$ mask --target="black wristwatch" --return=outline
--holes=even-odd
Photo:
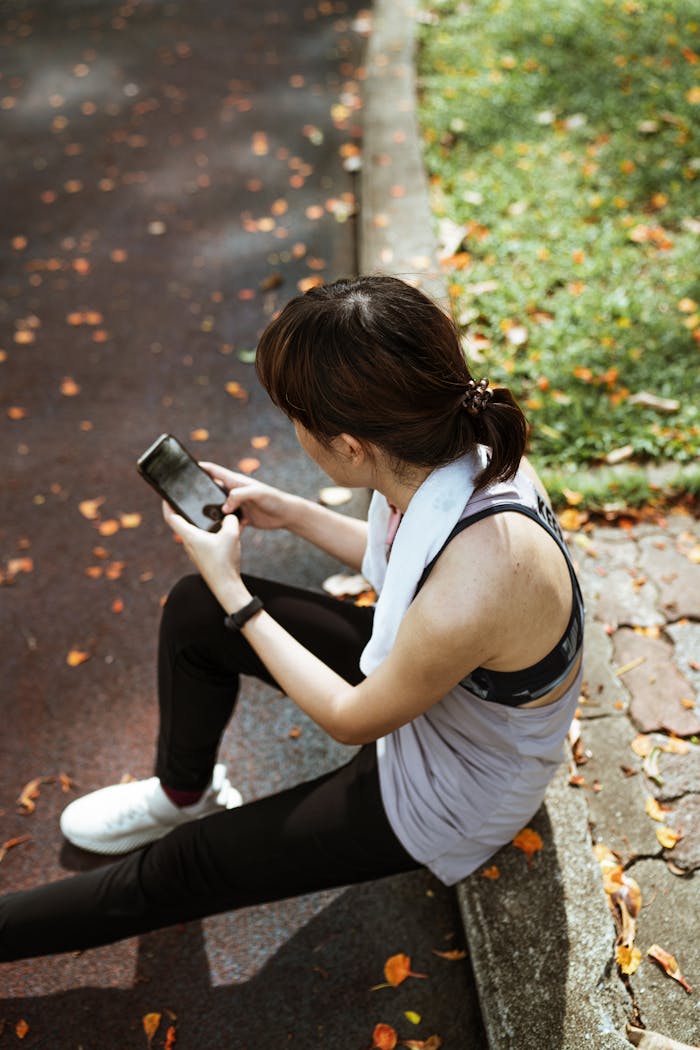
[[[238,631],[259,611],[264,608],[262,600],[256,596],[247,604],[237,611],[230,614],[225,617],[224,622],[225,626],[231,630]]]

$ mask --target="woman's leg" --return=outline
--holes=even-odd
[[[274,685],[267,670],[242,635],[223,626],[224,612],[199,575],[186,577],[175,586],[162,612],[158,669],[160,729],[155,773],[165,786],[183,792],[203,791],[209,782],[222,734],[235,706],[240,674],[253,675]],[[243,580],[252,593],[260,596],[270,614],[307,648],[353,684],[362,680],[358,659],[371,633],[373,612],[324,595],[245,575]]]
[[[177,923],[245,906],[411,870],[420,866],[403,848],[390,827],[381,801],[375,745],[370,743],[340,769],[267,798],[182,825],[167,836],[109,866],[28,891],[22,891],[0,899],[0,961],[89,948]]]

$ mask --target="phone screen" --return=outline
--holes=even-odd
[[[162,435],[138,460],[138,469],[161,495],[184,517],[198,527],[208,531],[216,531],[220,526],[223,514],[221,509],[226,497],[225,493],[201,467],[173,435]]]

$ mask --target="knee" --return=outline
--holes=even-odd
[[[171,638],[175,636],[186,640],[191,638],[194,630],[197,634],[214,621],[219,622],[222,617],[221,607],[200,575],[192,574],[181,578],[174,586],[169,594],[163,609],[162,618],[162,627]]]

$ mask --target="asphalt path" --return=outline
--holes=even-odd
[[[135,473],[135,458],[163,430],[178,434],[200,457],[257,470],[265,479],[314,498],[327,479],[300,452],[287,422],[271,405],[255,380],[250,351],[271,313],[302,288],[356,271],[357,178],[352,162],[361,144],[362,59],[367,20],[358,3],[321,0],[150,3],[77,0],[0,4],[0,119],[3,155],[1,170],[0,427],[3,473],[0,507],[0,618],[3,682],[0,698],[0,843],[20,839],[0,862],[2,892],[63,876],[95,862],[62,842],[56,818],[72,796],[127,776],[150,776],[155,733],[154,664],[156,630],[162,598],[188,565],[161,520],[157,500]],[[162,1047],[172,1025],[180,1048],[370,1047],[375,1023],[392,1023],[403,1040],[441,1035],[444,1047],[484,1046],[468,960],[449,960],[432,953],[464,947],[453,895],[425,872],[224,915],[86,953],[0,966],[0,1046],[14,1045],[27,1022],[22,1045],[48,1050],[145,1048],[144,1014],[163,1015],[152,1047]],[[321,772],[349,757],[282,696],[249,681],[222,748],[234,781],[248,800]],[[340,566],[287,535],[246,535],[244,568],[315,588]],[[379,989],[384,960],[404,951],[427,979],[410,978],[398,989]],[[36,779],[32,813],[16,803],[24,785]],[[361,494],[345,510],[362,512]]]

